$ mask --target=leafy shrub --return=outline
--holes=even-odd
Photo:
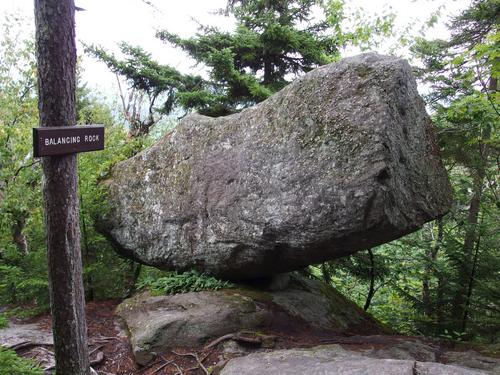
[[[0,264],[0,304],[10,303],[15,304],[29,304],[33,308],[26,310],[25,306],[21,311],[25,317],[27,313],[31,316],[46,312],[49,308],[48,283],[46,275],[46,268],[45,255],[42,251],[36,250],[23,257],[19,256],[14,260],[19,264],[16,266]]]
[[[6,317],[4,316],[6,315],[0,314],[0,329],[3,328],[7,327],[8,325],[8,321]]]
[[[169,295],[182,293],[193,292],[204,290],[218,290],[224,288],[228,288],[233,287],[231,283],[214,278],[205,274],[201,274],[193,270],[184,273],[170,272],[165,276],[157,278],[149,277],[143,279],[139,284],[139,288],[149,288],[153,294],[160,295],[165,294]]]
[[[0,375],[43,375],[43,370],[36,365],[35,363],[28,359],[20,357],[12,350],[3,348],[0,345]]]

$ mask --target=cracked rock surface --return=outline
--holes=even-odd
[[[279,350],[268,352],[254,353],[247,356],[233,359],[222,370],[221,375],[244,375],[248,374],[273,375],[280,374],[295,375],[312,374],[335,375],[370,375],[374,374],[395,375],[479,375],[488,373],[479,370],[445,364],[410,360],[372,358],[367,355],[346,350],[338,345],[325,345],[312,348],[302,349]]]
[[[263,102],[232,116],[212,118],[195,114],[184,118],[176,128],[151,147],[132,158],[116,165],[107,181],[110,210],[100,221],[100,230],[111,239],[120,253],[143,263],[166,269],[182,271],[193,268],[224,278],[235,280],[267,276],[344,256],[393,240],[418,229],[426,222],[444,215],[450,207],[450,186],[438,154],[434,130],[418,92],[409,64],[402,59],[374,54],[364,54],[315,69]]]

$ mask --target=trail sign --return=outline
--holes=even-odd
[[[75,126],[47,127],[33,128],[33,148],[35,157],[60,155],[100,150],[104,150],[104,126],[100,125],[87,125],[85,126]]]

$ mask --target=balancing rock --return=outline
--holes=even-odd
[[[100,221],[99,227],[122,254],[143,263],[165,269],[182,271],[193,268],[220,277],[235,280],[268,276],[347,255],[391,241],[418,229],[426,222],[445,215],[451,205],[451,188],[439,156],[435,132],[420,96],[409,64],[403,59],[369,53],[346,59],[311,71],[265,101],[234,115],[212,118],[194,114],[183,119],[176,128],[152,146],[134,157],[116,165],[107,181],[110,210]]]

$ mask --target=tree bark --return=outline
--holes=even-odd
[[[375,266],[374,257],[372,249],[368,249],[368,251],[370,262],[370,285],[369,290],[364,306],[364,311],[367,311],[371,303],[373,297],[375,293]]]
[[[428,248],[426,255],[426,259],[425,272],[423,276],[422,287],[422,300],[425,314],[428,318],[432,318],[436,307],[439,303],[439,301],[433,302],[431,296],[431,291],[430,282],[431,276],[434,272],[434,266],[443,238],[443,224],[442,217],[436,220],[438,230],[437,237],[434,241],[433,245]],[[431,231],[435,230],[432,227]]]
[[[465,326],[464,317],[467,316],[467,308],[466,304],[468,288],[472,267],[472,262],[474,246],[478,236],[477,228],[485,174],[484,168],[480,168],[475,172],[473,188],[473,194],[469,206],[469,210],[466,223],[467,224],[463,247],[463,259],[459,267],[459,286],[455,294],[453,301],[452,316],[454,329],[458,332],[465,332]]]
[[[464,315],[462,318],[462,332],[466,332],[465,331],[467,324],[472,296],[472,292],[473,290],[476,273],[480,247],[480,237],[478,237],[475,248],[474,258],[473,261],[471,273],[468,284],[466,303],[465,301]]]
[[[141,263],[137,263],[134,261],[130,261],[130,267],[131,265],[130,273],[130,277],[128,280],[128,286],[126,294],[126,298],[128,298],[132,296],[136,291],[136,285],[139,278],[142,266],[142,264]]]
[[[61,375],[90,375],[90,370],[87,345],[87,336],[80,247],[79,212],[77,189],[77,161],[76,154],[62,156],[46,157],[42,161],[44,176],[43,183],[48,267],[55,354],[56,360],[56,372]],[[41,126],[67,126],[75,124],[76,49],[75,39],[74,0],[35,0],[36,46],[38,64],[39,118]]]
[[[478,145],[478,152],[479,160],[476,165],[470,167],[473,180],[473,187],[472,196],[470,201],[468,214],[466,222],[466,228],[463,249],[464,258],[459,269],[459,287],[454,297],[453,304],[452,315],[454,322],[454,329],[460,332],[465,332],[469,306],[468,307],[469,294],[472,295],[472,283],[469,283],[473,273],[473,260],[475,245],[479,238],[478,222],[480,214],[487,164],[488,166],[489,150],[488,143],[491,137],[491,126],[487,124],[481,135]],[[498,82],[495,78],[491,77],[489,87],[489,92],[495,92],[498,88]]]
[[[325,283],[330,285],[332,280],[331,281],[332,277],[329,266],[325,263],[322,263],[320,267],[322,275],[323,280]]]
[[[265,85],[270,84],[272,81],[273,67],[269,50],[268,46],[264,43],[263,56],[264,69],[263,84]],[[265,0],[265,13],[267,14],[271,14],[273,10],[272,9],[270,0]],[[268,23],[265,28],[269,27]]]
[[[85,212],[83,208],[83,198],[80,194],[80,215],[81,219],[82,227],[81,235],[83,236],[84,252],[84,261],[87,266],[90,266],[93,260],[92,251],[90,248],[88,241],[88,235],[85,217]],[[86,294],[86,300],[93,301],[95,296],[94,293],[93,279],[92,272],[88,272],[85,278],[84,283],[84,287]]]
[[[14,219],[14,223],[12,224],[11,229],[13,241],[17,248],[20,254],[24,255],[28,255],[28,244],[25,236],[23,230],[25,229],[27,216],[25,213],[21,213],[19,216]]]

